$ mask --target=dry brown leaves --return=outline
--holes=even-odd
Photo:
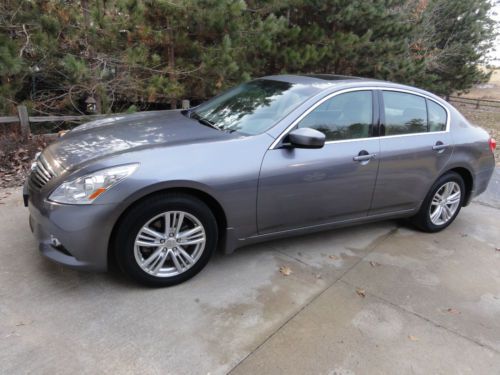
[[[26,140],[15,133],[0,134],[0,188],[14,187],[22,185],[26,177],[29,172],[32,161],[36,152],[40,151],[46,146],[46,142],[40,137],[30,138]]]
[[[281,266],[279,269],[280,273],[284,276],[288,276],[292,274],[293,272],[289,267],[285,265],[286,266]]]
[[[360,288],[356,288],[356,292],[360,297],[365,298],[366,296],[366,291],[364,289]]]
[[[449,307],[451,308],[449,308],[443,311],[450,314],[456,315],[460,314],[460,311],[456,309]]]

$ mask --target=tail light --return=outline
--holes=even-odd
[[[489,147],[492,153],[496,148],[496,140],[494,138],[490,138],[489,141]]]

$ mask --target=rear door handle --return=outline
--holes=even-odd
[[[433,150],[438,151],[446,149],[449,146],[440,141],[438,141],[432,148]]]
[[[361,154],[352,158],[354,159],[352,160],[361,162],[365,161],[368,161],[375,158],[376,156],[376,154],[363,154],[359,153]]]

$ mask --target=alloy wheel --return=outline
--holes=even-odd
[[[445,224],[453,218],[461,202],[461,190],[459,184],[453,181],[449,181],[442,185],[435,193],[431,201],[429,212],[431,222],[435,225],[440,226]]]
[[[182,274],[196,264],[205,249],[206,239],[206,234],[205,229],[199,220],[192,214],[182,211],[168,211],[155,216],[149,220],[139,231],[136,237],[134,245],[134,253],[135,259],[140,268],[145,272],[156,277],[172,277]]]

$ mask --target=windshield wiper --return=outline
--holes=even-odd
[[[208,126],[218,130],[221,130],[215,123],[207,119],[202,117],[195,112],[191,112],[189,117],[194,119],[198,121],[200,123],[206,126]]]
[[[197,118],[198,122],[202,124],[213,128],[218,130],[222,130],[212,122],[211,121],[204,118]]]

